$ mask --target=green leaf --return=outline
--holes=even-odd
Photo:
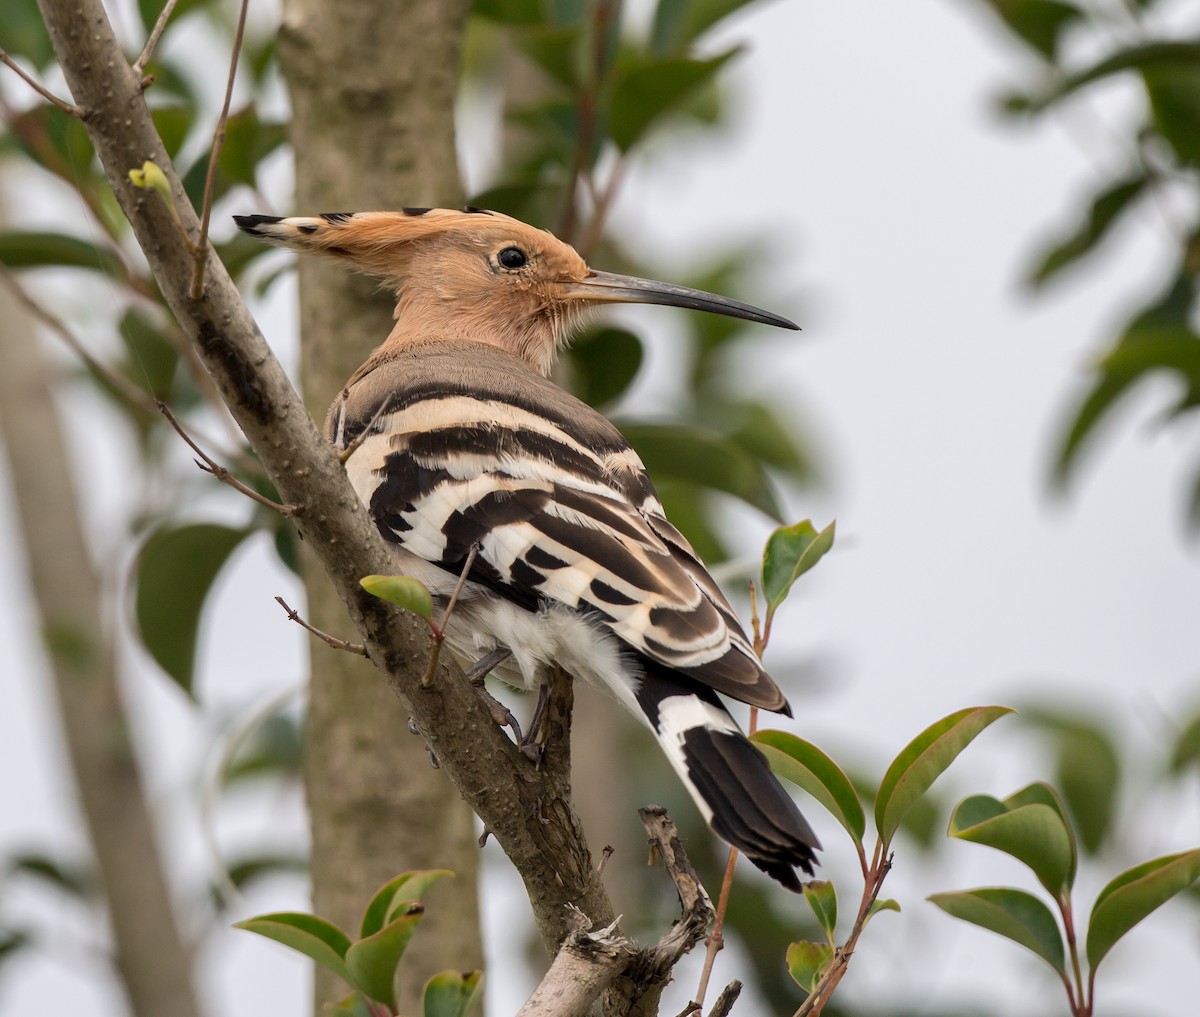
[[[1188,887],[1200,877],[1200,850],[1193,850],[1148,861],[1132,868],[1114,878],[1098,895],[1088,923],[1086,950],[1089,965],[1093,971],[1121,937],[1169,899]]]
[[[1121,181],[1094,196],[1085,220],[1073,233],[1055,243],[1041,255],[1029,279],[1032,286],[1040,287],[1064,269],[1090,253],[1108,234],[1111,228],[1147,189],[1149,178],[1143,173]]]
[[[264,777],[300,777],[304,754],[302,730],[296,718],[282,714],[276,714],[263,720],[240,747],[221,776],[223,786],[228,786]]]
[[[1155,63],[1142,67],[1142,76],[1150,102],[1155,127],[1173,149],[1180,162],[1191,167],[1200,166],[1200,61],[1199,55],[1190,63]]]
[[[478,970],[463,973],[447,970],[434,975],[426,984],[423,999],[423,1017],[463,1017],[481,994],[483,983],[483,972]]]
[[[774,772],[798,785],[815,798],[847,831],[857,844],[861,844],[865,831],[865,818],[861,802],[850,779],[829,757],[814,745],[790,733],[776,730],[762,730],[752,735],[751,739],[766,756]]]
[[[235,185],[256,187],[259,164],[272,152],[287,141],[287,123],[260,119],[257,109],[252,103],[230,115],[227,122],[226,139],[220,154],[213,189],[214,200],[221,198]],[[210,157],[207,149],[183,175],[183,186],[190,200],[198,207],[202,204]]]
[[[198,629],[204,604],[214,580],[232,553],[251,531],[208,523],[156,530],[141,547],[136,567],[137,585],[135,615],[142,641],[156,662],[189,696],[193,696],[193,680]]]
[[[1050,61],[1055,59],[1063,30],[1072,23],[1083,20],[1082,12],[1073,5],[1056,0],[988,0],[989,4],[1012,32]]]
[[[542,25],[528,28],[517,36],[517,44],[523,53],[556,82],[573,91],[579,86],[581,56],[579,46],[582,35],[579,24],[565,26],[552,26]]]
[[[389,576],[374,575],[361,578],[360,585],[370,594],[398,605],[418,615],[428,621],[432,621],[432,598],[428,589],[416,579],[406,576]]]
[[[782,513],[768,477],[761,464],[728,438],[709,430],[687,425],[665,425],[641,423],[621,424],[622,432],[641,457],[650,476],[678,479],[734,495],[777,520],[781,518]]]
[[[831,947],[836,946],[837,904],[836,890],[831,882],[819,880],[812,880],[801,885],[805,899],[821,927],[825,932]]]
[[[571,366],[570,389],[583,401],[597,407],[612,402],[624,393],[637,375],[643,361],[643,346],[641,340],[629,330],[611,327],[589,328],[572,342],[569,357]]]
[[[11,56],[25,58],[36,70],[41,71],[54,61],[55,54],[36,0],[5,0],[4,15],[0,20],[0,47]]]
[[[128,274],[120,258],[110,249],[99,247],[87,241],[65,234],[35,231],[5,230],[0,233],[0,264],[10,268],[65,267],[96,270],[119,282],[128,281]]]
[[[325,1017],[377,1017],[376,1011],[371,1008],[361,993],[355,992],[337,1002],[323,1004],[322,1011]]]
[[[1048,892],[1057,898],[1068,893],[1073,884],[1077,861],[1074,839],[1065,817],[1065,811],[1054,790],[1044,783],[1035,783],[1002,801],[986,795],[975,795],[964,799],[956,806],[950,822],[949,834],[957,838],[989,846],[1010,855],[1028,866]]]
[[[1157,41],[1137,45],[1118,51],[1080,71],[1055,81],[1055,86],[1040,96],[1031,99],[1030,108],[1034,111],[1041,111],[1095,82],[1129,70],[1139,71],[1144,75],[1148,69],[1189,73],[1200,61],[1200,42]]]
[[[424,907],[418,902],[407,902],[408,910],[391,921],[377,932],[350,945],[344,958],[352,984],[367,996],[395,1010],[395,983],[396,969],[424,913]]]
[[[420,899],[430,887],[445,877],[454,877],[454,872],[446,869],[416,870],[401,874],[384,884],[372,897],[364,911],[360,925],[360,936],[365,938],[377,932],[402,912],[402,906]]]
[[[814,991],[828,967],[832,957],[832,949],[829,944],[806,941],[798,941],[790,944],[786,953],[786,961],[789,974],[799,987],[809,994]]]
[[[881,839],[887,845],[906,813],[940,775],[980,732],[1000,717],[1013,711],[1006,707],[993,706],[960,710],[934,723],[909,743],[890,765],[880,786],[875,805],[875,823]]]
[[[1178,777],[1188,767],[1200,765],[1200,713],[1197,713],[1181,730],[1172,748],[1169,763],[1169,771]]]
[[[934,894],[927,899],[952,916],[994,932],[1023,946],[1043,959],[1062,976],[1066,978],[1064,945],[1058,926],[1051,911],[1041,900],[1021,890],[1009,888],[983,888],[967,891]]]
[[[702,34],[719,22],[749,4],[753,0],[659,0],[655,13],[651,34],[651,47],[655,53],[679,55]]]
[[[153,122],[168,154],[172,159],[176,158],[186,139],[194,121],[196,110],[195,105],[173,105],[156,107],[151,112]]]
[[[881,898],[872,902],[868,909],[866,920],[867,923],[877,914],[883,911],[890,911],[900,913],[901,909],[899,902],[891,898]]]
[[[1111,736],[1099,724],[1080,718],[1077,714],[1059,713],[1032,705],[1021,709],[1021,721],[1041,728],[1051,735],[1057,757],[1054,782],[1061,791],[1082,845],[1087,852],[1094,853],[1102,846],[1113,825],[1120,782],[1119,757]]]
[[[6,867],[10,873],[28,876],[45,883],[68,895],[84,901],[90,901],[95,895],[95,880],[92,872],[81,862],[69,863],[57,860],[48,855],[35,852],[22,852],[9,857]]]
[[[633,147],[656,121],[679,106],[682,102],[712,78],[740,50],[736,48],[710,59],[670,58],[648,61],[623,74],[618,80],[614,89],[609,112],[610,133],[615,144],[624,152]]]
[[[234,927],[247,930],[277,941],[305,955],[346,981],[350,981],[350,974],[344,959],[350,947],[350,940],[337,926],[315,915],[293,912],[279,912],[259,916],[235,923]]]
[[[471,14],[504,24],[513,25],[537,25],[543,23],[543,16],[541,0],[474,0]]]
[[[156,23],[159,16],[166,5],[166,0],[137,0],[139,13],[145,30],[149,32]],[[212,4],[213,0],[179,0],[173,13],[169,24],[173,27],[187,14]]]
[[[767,602],[768,618],[787,597],[792,586],[798,578],[813,567],[832,548],[835,537],[836,521],[818,533],[810,521],[806,520],[796,524],[776,529],[769,537],[763,553],[762,574],[762,589]]]

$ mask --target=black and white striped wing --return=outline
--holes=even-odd
[[[458,385],[374,386],[389,392],[386,412],[380,395],[355,408],[352,417],[370,423],[370,433],[347,464],[360,492],[369,487],[368,507],[385,538],[457,575],[472,545],[480,547],[470,578],[531,610],[548,601],[588,612],[634,650],[732,697],[773,710],[787,709],[783,695],[760,667],[731,608],[686,541],[665,518],[639,458],[602,416],[531,375],[516,385]]]

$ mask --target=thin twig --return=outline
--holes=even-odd
[[[594,251],[602,236],[606,221],[624,176],[625,164],[624,158],[620,157],[615,164],[602,191],[594,204],[591,218],[583,235],[577,246],[578,251],[586,260]]]
[[[242,0],[234,38],[224,100],[213,138],[206,178],[195,257],[191,293],[192,299],[199,299],[203,292],[202,283],[209,250],[208,233],[213,201],[213,192],[217,166],[226,135],[227,123],[237,69],[239,61],[249,0]]]
[[[735,979],[724,988],[718,996],[711,1011],[709,1012],[708,1017],[727,1017],[740,994],[744,983]]]
[[[361,656],[368,656],[364,644],[355,643],[332,636],[313,626],[300,616],[298,612],[289,606],[282,597],[276,595],[275,600],[285,611],[289,620],[298,624],[313,635],[335,649],[346,651]]]
[[[0,48],[0,61],[11,69],[44,99],[66,114],[82,120],[85,114],[83,109],[58,97],[21,68],[6,51]]]
[[[279,503],[255,490],[236,478],[229,470],[217,463],[202,450],[183,428],[167,405],[161,401],[156,401],[156,407],[176,432],[193,451],[202,459],[196,465],[215,478],[262,505],[286,517],[294,517],[302,507],[291,503]]]
[[[159,15],[142,52],[133,65],[133,70],[139,77],[143,76],[145,68],[150,59],[173,12],[178,0],[169,0]]]
[[[390,393],[384,400],[365,427],[343,448],[338,451],[339,462],[346,463],[352,454],[374,433],[373,429],[380,419],[390,411],[392,398]],[[344,426],[345,403],[349,392],[348,388],[343,388],[340,398],[337,430]],[[335,431],[335,442],[340,439]]]
[[[442,616],[440,623],[435,630],[434,645],[426,673],[421,682],[422,687],[427,688],[432,684],[440,656],[441,647],[445,639],[446,626],[457,604],[460,595],[479,550],[479,544],[474,543],[467,554],[463,568]]]

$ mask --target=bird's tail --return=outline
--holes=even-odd
[[[820,843],[792,799],[772,773],[765,757],[743,734],[713,691],[651,661],[645,661],[645,672],[635,697],[670,761],[715,833],[744,854],[755,865],[794,893],[802,890],[796,867],[811,875]]]

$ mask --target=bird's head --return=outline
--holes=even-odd
[[[407,209],[397,212],[328,213],[312,217],[234,216],[239,229],[276,245],[333,256],[370,275],[382,277],[397,288],[396,322],[389,344],[434,339],[467,339],[505,348],[547,375],[560,345],[566,341],[586,310],[601,303],[622,302],[651,303],[693,308],[793,329],[798,327],[786,319],[747,304],[681,286],[592,270],[572,247],[549,234],[503,214],[479,210]]]

